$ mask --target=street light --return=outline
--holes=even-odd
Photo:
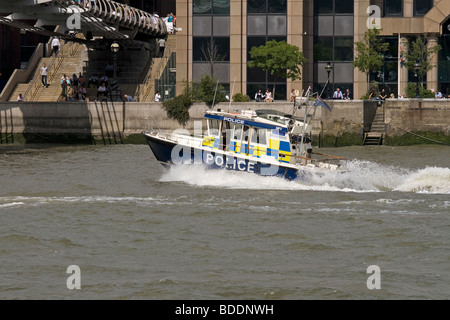
[[[113,79],[110,92],[111,94],[111,100],[114,101],[121,101],[121,97],[119,85],[117,77],[117,69],[118,53],[120,49],[120,45],[116,42],[113,42],[111,46],[111,50],[113,53],[114,68]]]
[[[326,70],[328,75],[327,82],[328,83],[330,79],[330,74],[333,69],[333,67],[331,63],[329,61],[325,67],[325,71]],[[329,99],[331,98],[330,93],[330,88],[328,85],[327,94],[327,98]]]
[[[419,71],[421,67],[421,65],[417,60],[416,63],[414,65],[414,69],[416,73],[417,80],[416,85],[416,98],[420,98],[419,89]]]

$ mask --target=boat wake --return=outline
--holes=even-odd
[[[418,170],[414,170],[382,165],[368,161],[353,160],[347,162],[346,166],[348,170],[344,172],[334,171],[319,174],[311,173],[306,180],[298,180],[289,181],[283,178],[268,176],[261,176],[247,173],[228,170],[210,170],[204,165],[181,165],[173,166],[163,174],[160,181],[167,182],[177,181],[200,187],[212,187],[237,189],[280,190],[308,190],[354,192],[381,192],[392,191],[422,193],[450,194],[450,168],[434,167],[428,167]]]

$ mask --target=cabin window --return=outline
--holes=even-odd
[[[251,141],[252,143],[261,144],[266,144],[266,129],[254,128],[253,127],[251,137]]]
[[[240,141],[241,140],[242,132],[242,125],[240,124],[236,124],[234,127],[233,141],[234,140]]]
[[[248,142],[249,138],[249,133],[250,131],[248,126],[244,126],[243,133],[243,137],[242,141],[244,142]]]
[[[219,136],[220,122],[219,120],[211,119],[210,118],[209,125],[209,135],[212,136]]]

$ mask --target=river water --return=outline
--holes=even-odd
[[[403,147],[363,146],[315,150],[348,158],[348,172],[341,174],[331,173],[304,183],[231,171],[209,171],[201,166],[162,168],[147,145],[74,146],[40,146],[0,147],[0,299],[150,299],[155,300],[251,299],[296,300],[319,299],[450,299],[450,150],[449,146],[429,145]],[[69,289],[69,283],[80,284],[80,289]],[[79,271],[68,270],[69,266],[79,266]]]

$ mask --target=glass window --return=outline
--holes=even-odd
[[[266,72],[260,68],[249,68],[248,66],[247,71],[247,81],[250,82],[260,82],[264,83],[266,80]]]
[[[214,61],[222,62],[225,61],[229,61],[230,39],[226,37],[217,37],[213,38],[207,37],[193,37],[193,61],[211,61],[211,54],[215,55]]]
[[[334,60],[337,61],[353,61],[353,37],[335,37],[334,40]]]
[[[193,0],[193,14],[212,14],[212,5],[211,0]]]
[[[234,130],[233,139],[239,141],[241,140],[242,132],[242,126],[241,124],[237,124],[234,126]]]
[[[314,11],[316,15],[321,14],[332,14],[333,12],[333,0],[315,0],[314,3]]]
[[[334,66],[334,71],[333,76],[334,74],[333,82],[336,83],[344,83],[353,82],[353,76],[354,68],[352,63],[335,63]]]
[[[271,13],[286,13],[287,11],[287,0],[248,0],[247,3],[247,10],[248,14]]]
[[[287,11],[287,0],[267,0],[268,2],[268,13],[286,13]]]
[[[242,142],[248,142],[249,136],[249,127],[245,125],[244,124],[243,133],[243,137]]]
[[[385,0],[385,16],[401,16],[403,12],[403,0]]]
[[[253,130],[252,128],[251,142],[253,143],[262,144],[266,144],[266,129],[254,128]]]
[[[275,15],[277,16],[268,16],[267,19],[268,30],[268,34],[273,35],[286,35],[287,31],[286,16],[281,16]]]
[[[219,129],[220,123],[221,121],[213,119],[210,119],[209,122],[209,135],[212,136],[219,136]]]
[[[263,13],[267,12],[266,11],[266,0],[248,0],[247,3],[247,8],[248,14]]]
[[[193,19],[193,36],[211,36],[212,34],[212,29],[211,25],[212,21],[211,16],[194,16]]]
[[[247,30],[248,35],[266,35],[267,29],[266,20],[267,20],[266,16],[249,16],[247,20],[248,28],[248,32]]]
[[[317,35],[322,36],[326,36],[333,35],[333,16],[317,16],[316,19]]]
[[[315,37],[314,42],[314,60],[315,62],[322,61],[332,61],[333,59],[333,37]]]
[[[230,0],[213,0],[213,11],[214,15],[229,15],[230,13]]]
[[[354,11],[354,4],[353,6],[354,1],[352,0],[338,0],[340,1],[335,1],[335,6],[336,4],[335,11],[337,13],[344,13],[346,14],[355,12]]]
[[[433,0],[414,0],[414,15],[417,16],[422,16],[426,14],[433,6]]]
[[[335,16],[335,27],[334,34],[338,36],[353,36],[354,32],[353,27],[353,16],[349,16],[344,15],[340,16]]]
[[[213,19],[213,35],[216,36],[229,36],[230,34],[230,17],[220,16],[214,16]],[[195,29],[195,24],[194,27]]]

